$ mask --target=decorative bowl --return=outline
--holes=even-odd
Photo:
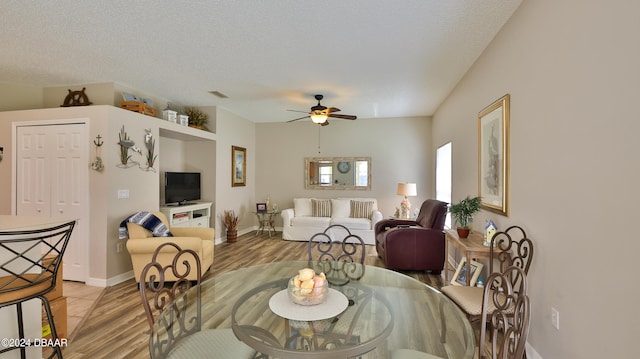
[[[328,284],[326,280],[323,280],[321,285],[311,288],[306,288],[300,287],[295,285],[295,276],[289,280],[287,289],[287,293],[290,300],[296,304],[308,306],[320,304],[326,300],[328,289]]]

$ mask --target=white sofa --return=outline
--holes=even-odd
[[[308,241],[314,234],[322,232],[330,225],[339,224],[348,228],[352,234],[357,235],[362,238],[365,244],[375,245],[375,237],[374,232],[375,224],[383,218],[377,206],[376,198],[346,198],[326,199],[304,198],[294,198],[294,208],[285,209],[281,213],[283,221],[283,240]],[[328,235],[334,240],[338,240],[334,236],[341,234],[334,232]],[[327,210],[327,204],[331,204]]]

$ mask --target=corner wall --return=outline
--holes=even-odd
[[[256,125],[251,122],[217,106],[215,117],[215,125],[217,133],[225,135],[218,136],[216,151],[212,156],[217,156],[215,177],[216,195],[216,202],[214,206],[213,216],[215,217],[216,241],[226,240],[226,231],[221,219],[225,210],[234,210],[239,219],[238,232],[243,233],[254,228],[255,215],[251,211],[255,210],[255,196],[256,176],[255,165],[257,160],[256,131]],[[246,186],[231,187],[231,149],[232,145],[246,148]]]
[[[4,83],[0,83],[0,111],[9,111],[29,109],[39,108],[42,107],[43,99],[43,92],[41,87],[37,87],[25,85],[21,85]]]
[[[636,103],[640,92],[640,47],[638,43],[640,3],[631,1],[525,0],[520,7],[438,110],[433,119],[434,146],[453,141],[453,201],[478,193],[477,167],[477,113],[505,93],[511,93],[511,216],[507,218],[484,211],[476,218],[475,229],[481,229],[486,219],[493,219],[501,230],[513,224],[522,225],[536,245],[529,281],[533,308],[529,343],[542,358],[629,358],[635,355],[639,331],[634,310],[640,289],[620,275],[635,272],[632,267],[640,242],[622,230],[626,225],[637,222],[637,204],[640,200],[637,179],[640,174],[636,137],[640,130]],[[551,326],[550,313],[552,307],[560,312],[560,331]]]

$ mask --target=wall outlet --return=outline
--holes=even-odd
[[[122,241],[119,241],[116,246],[116,251],[117,253],[121,253],[123,249],[123,245]]]
[[[552,325],[555,329],[559,330],[559,313],[555,308],[551,308],[551,323]]]
[[[124,199],[129,198],[129,190],[127,189],[119,189],[117,193],[118,199]]]

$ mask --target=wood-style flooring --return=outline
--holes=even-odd
[[[139,296],[137,285],[132,279],[106,289],[91,312],[74,332],[67,347],[62,351],[66,359],[82,358],[149,358],[148,344],[149,329]],[[252,265],[285,260],[306,260],[306,242],[283,241],[280,232],[270,238],[267,234],[259,235],[252,232],[238,238],[237,242],[217,245],[215,249],[215,259],[212,268],[204,275],[203,280],[221,273]],[[404,272],[408,275],[436,288],[441,288],[443,280],[441,275],[433,275],[423,272]],[[384,266],[373,246],[367,246],[366,265]]]

